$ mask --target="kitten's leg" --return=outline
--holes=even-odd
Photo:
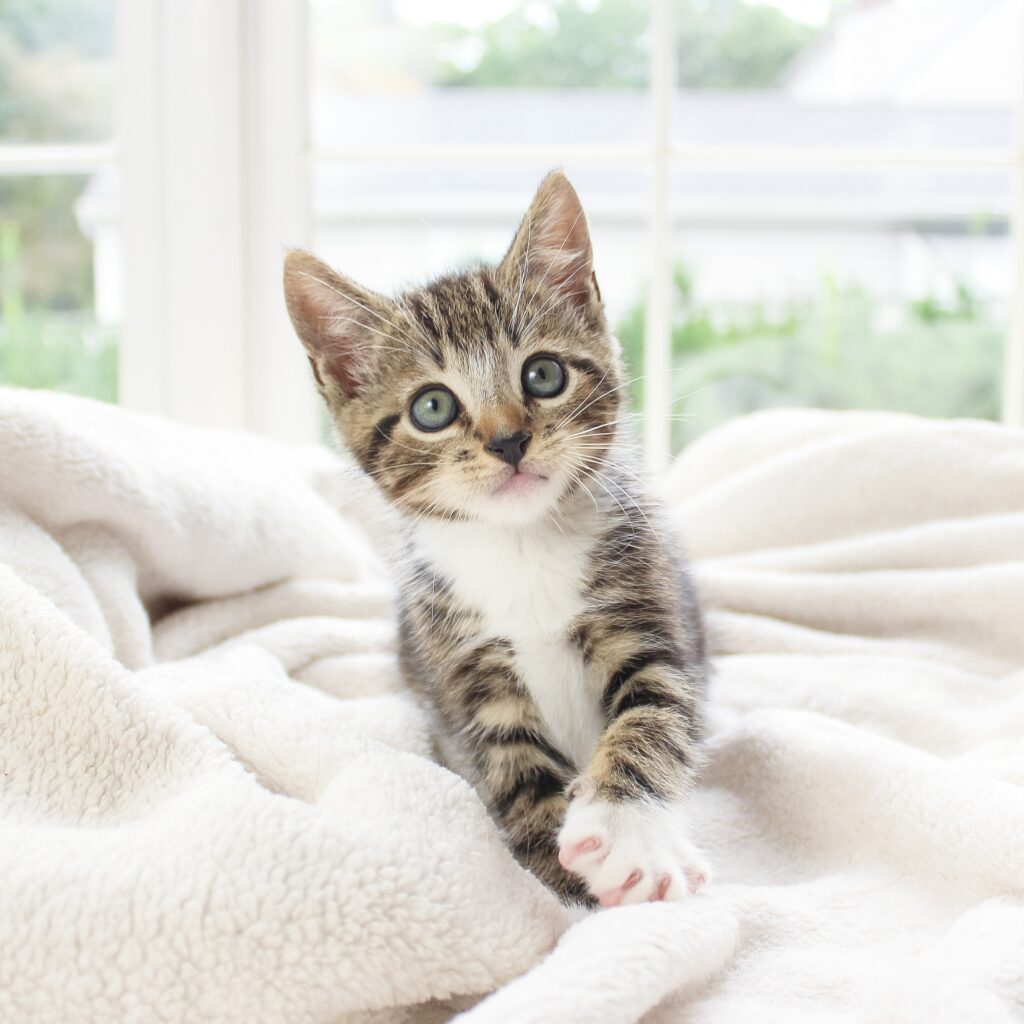
[[[608,677],[601,701],[609,721],[591,764],[570,790],[571,801],[559,839],[561,865],[583,877],[589,891],[605,906],[656,899],[677,899],[698,890],[710,876],[705,862],[688,837],[683,798],[692,784],[699,760],[701,691],[703,670],[689,674],[679,664],[679,652],[661,652],[638,644]]]
[[[480,790],[516,858],[564,899],[588,900],[583,880],[560,865],[556,837],[567,810],[566,788],[579,769],[544,737],[537,708],[516,675],[511,646],[506,641],[492,640],[475,643],[463,641],[462,656],[449,661],[439,694],[444,715],[453,726],[474,767]]]
[[[526,768],[510,783],[506,796],[494,805],[494,811],[511,850],[519,861],[535,874],[563,899],[580,902],[590,902],[586,884],[580,876],[565,869],[559,862],[556,836],[565,819],[568,801],[564,794],[568,778],[560,772],[551,772],[546,766],[538,765],[533,768]]]

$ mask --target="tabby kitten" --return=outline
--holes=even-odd
[[[284,272],[288,307],[340,436],[403,518],[406,554],[400,566],[401,661],[407,681],[435,711],[446,762],[475,783],[518,859],[565,898],[612,905],[680,897],[702,886],[709,873],[688,837],[683,803],[699,765],[706,666],[701,618],[693,589],[651,502],[642,494],[620,420],[625,383],[618,351],[603,314],[584,211],[568,179],[557,171],[545,178],[502,263],[445,277],[392,299],[367,291],[302,251],[288,255]]]

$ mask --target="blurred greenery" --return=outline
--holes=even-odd
[[[955,300],[945,303],[934,297],[912,302],[883,304],[862,289],[824,278],[815,297],[771,310],[762,304],[700,303],[695,299],[692,274],[677,266],[672,343],[673,444],[677,450],[698,435],[735,416],[763,408],[793,406],[845,409],[891,409],[928,416],[997,419],[1000,411],[1001,373],[1005,328],[963,283],[957,288]],[[632,376],[643,374],[644,305],[639,301],[616,326]],[[642,407],[643,378],[633,384],[634,406]]]
[[[477,27],[442,25],[437,30],[441,60],[435,77],[440,85],[483,87],[568,88],[589,86],[642,88],[648,79],[645,33],[650,7],[646,0],[605,0],[591,5],[572,0],[554,0],[543,4],[521,3],[499,19]]]
[[[93,313],[92,243],[81,234],[72,208],[88,182],[86,175],[0,177],[0,382],[33,387],[50,387],[117,400],[116,339],[113,332],[97,327]],[[110,0],[0,0],[0,140],[18,143],[67,142],[108,138],[112,131],[114,3]]]
[[[490,87],[572,88],[577,87],[642,88],[647,80],[649,1],[645,0],[549,0],[545,3],[522,2],[501,18],[478,27],[440,26],[437,31],[440,62],[435,78],[443,85]],[[791,19],[778,9],[742,0],[675,0],[677,82],[683,88],[747,89],[772,87],[815,30]]]
[[[117,400],[117,332],[97,326],[89,308],[77,308],[73,301],[62,304],[62,295],[73,298],[74,278],[67,282],[67,290],[62,292],[56,285],[48,303],[42,304],[22,287],[22,276],[27,262],[22,255],[20,226],[17,222],[4,219],[0,204],[0,383],[57,389],[113,401]],[[46,207],[58,223],[66,211],[65,206]],[[77,271],[89,271],[90,261],[78,261]]]
[[[28,313],[17,323],[6,321],[0,326],[0,383],[36,388],[49,388],[88,396],[112,402],[117,400],[117,332],[98,327],[89,313]]]

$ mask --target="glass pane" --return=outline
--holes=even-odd
[[[347,166],[327,163],[314,172],[315,244],[316,254],[365,285],[386,292],[424,281],[475,260],[498,261],[506,250],[547,167],[432,166],[397,163]],[[617,323],[639,299],[647,273],[644,223],[647,189],[646,173],[632,168],[567,167],[566,171],[579,192],[588,216],[595,253],[596,272],[609,318]]]
[[[1009,231],[1011,176],[996,171],[904,170],[808,175],[781,172],[677,173],[675,234],[676,301],[673,342],[674,441],[676,447],[729,418],[755,409],[788,405],[849,409],[884,408],[935,416],[997,418],[1013,264]]]
[[[1024,60],[1024,4],[1006,0],[981,4],[918,0],[840,5],[827,0],[716,0],[676,0],[678,95],[674,113],[675,139],[686,145],[836,146],[881,148],[1008,149],[1013,143],[1014,112],[1021,95],[1020,69]]]
[[[108,174],[91,178],[84,176],[41,176],[0,178],[0,384],[54,388],[108,400],[117,398],[117,322],[120,304],[119,253],[113,206],[113,182]]]
[[[482,143],[637,144],[647,138],[647,1],[639,0],[450,0],[428,4],[410,0],[313,0],[311,7],[312,89],[312,136],[315,149],[382,144],[478,144]]]
[[[478,260],[494,263],[502,258],[547,167],[427,166],[394,164],[348,167],[326,163],[314,172],[315,234],[313,247],[318,256],[363,284],[387,294],[425,281]],[[645,223],[647,174],[635,169],[607,169],[566,167],[586,209],[594,248],[596,272],[610,324],[635,329],[643,297],[648,268]],[[639,346],[626,353],[629,374],[640,374]]]
[[[0,3],[0,142],[43,143],[105,140],[113,135],[114,21],[115,0],[6,0]]]

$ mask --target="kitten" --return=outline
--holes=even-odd
[[[585,215],[568,178],[556,171],[545,178],[502,263],[450,276],[390,299],[362,288],[302,251],[286,257],[285,288],[289,311],[340,435],[385,496],[404,515],[406,556],[401,565],[400,633],[403,674],[437,714],[446,762],[474,782],[519,860],[566,899],[616,904],[680,897],[701,887],[709,872],[687,836],[683,802],[698,769],[706,670],[702,625],[696,595],[656,511],[639,486],[634,461],[622,438],[623,370],[601,306]]]

